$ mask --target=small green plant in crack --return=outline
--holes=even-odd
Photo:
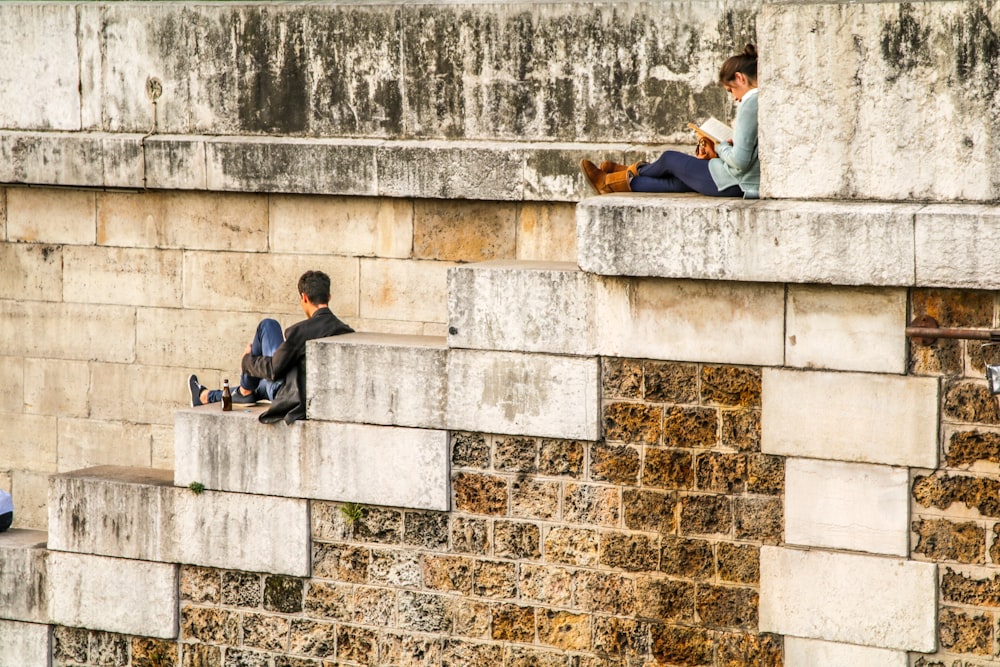
[[[341,505],[339,509],[342,516],[345,518],[349,525],[353,526],[356,522],[362,518],[365,507],[359,503],[348,502]]]
[[[196,481],[190,483],[187,487],[197,495],[201,494],[205,490],[205,486],[201,483]]]

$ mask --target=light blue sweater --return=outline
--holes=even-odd
[[[733,125],[733,144],[719,143],[714,147],[719,157],[711,159],[708,166],[714,182],[720,190],[736,185],[742,189],[746,198],[758,198],[760,186],[760,166],[758,154],[758,96],[755,88],[752,93],[747,93],[738,107]]]

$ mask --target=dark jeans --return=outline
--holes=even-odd
[[[13,512],[8,512],[0,515],[0,532],[4,532],[11,526],[13,518]]]
[[[638,175],[631,180],[631,188],[633,192],[667,193],[697,192],[704,195],[716,197],[740,197],[744,192],[737,186],[732,186],[720,191],[716,185],[709,170],[708,161],[678,151],[666,151],[656,161],[638,169]]]
[[[272,356],[284,341],[283,331],[279,322],[273,319],[268,318],[260,321],[251,345],[251,355],[256,356]],[[253,391],[257,399],[273,400],[282,383],[280,380],[270,380],[251,376],[245,372],[241,374],[240,384],[245,390]],[[207,403],[221,402],[222,390],[209,390]]]

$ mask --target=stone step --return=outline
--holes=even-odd
[[[224,413],[215,405],[180,410],[175,415],[175,483],[183,487],[197,481],[209,489],[245,493],[339,501],[444,511],[450,507],[449,452],[448,433],[442,430],[394,427],[312,420],[270,425],[260,423],[257,418],[264,407],[251,408]]]
[[[618,194],[585,199],[577,208],[577,244],[580,269],[608,276],[645,276],[772,283],[808,283],[842,285],[997,289],[1000,285],[1000,260],[984,250],[1000,241],[997,220],[1000,208],[983,204],[910,204],[875,202],[782,201],[721,200],[689,195]]]
[[[33,623],[47,623],[46,586],[46,548],[47,534],[42,531],[13,529],[0,534],[0,618],[15,621],[23,621]]]
[[[598,357],[447,348],[442,338],[360,333],[313,341],[308,344],[307,385],[309,389],[308,412],[310,419],[449,430],[470,430],[516,435],[593,440],[600,439],[600,409],[599,362]]]
[[[16,621],[0,620],[0,665],[15,667],[50,667],[51,639],[52,632],[50,625]]]
[[[165,563],[177,563],[302,576],[310,574],[310,525],[308,504],[305,500],[209,491],[200,493],[173,484],[174,473],[168,470],[103,466],[51,476],[49,495],[49,549]]]

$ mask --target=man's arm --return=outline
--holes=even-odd
[[[242,361],[242,370],[252,376],[273,381],[284,378],[290,368],[298,363],[304,350],[304,343],[296,327],[291,327],[287,332],[288,338],[278,347],[273,356],[254,356],[250,354],[250,345],[245,349]]]

